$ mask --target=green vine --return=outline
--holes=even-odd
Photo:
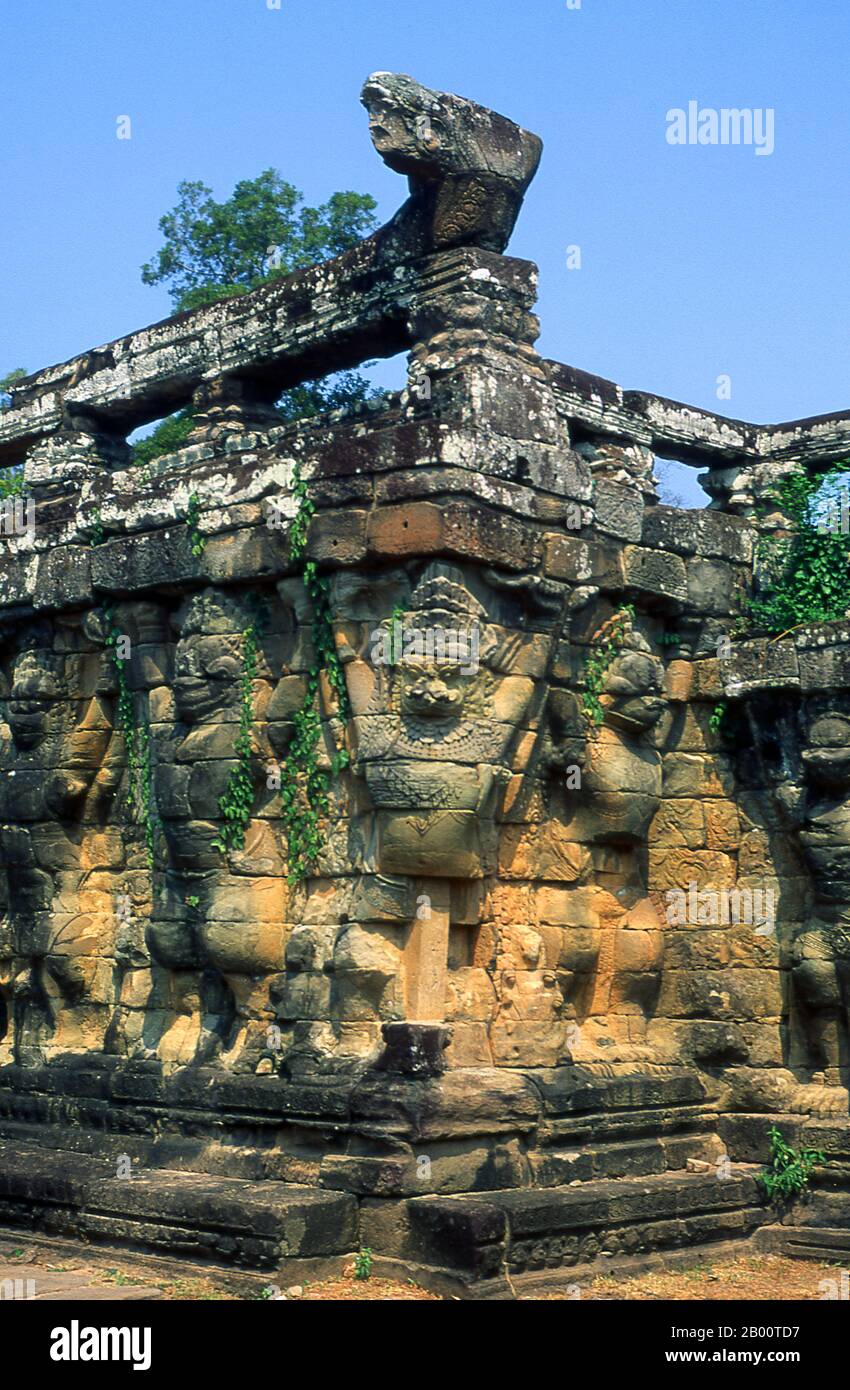
[[[126,671],[126,659],[119,654],[118,644],[123,634],[117,628],[113,609],[107,606],[104,611],[105,643],[117,676],[118,688],[116,723],[124,738],[127,758],[127,785],[126,806],[128,813],[136,817],[143,828],[148,863],[150,868],[154,867],[158,820],[152,808],[152,776],[150,730],[146,720],[137,722],[133,697],[128,685]]]
[[[389,636],[389,664],[393,667],[397,665],[402,654],[402,650],[397,648],[396,643],[396,625],[402,621],[404,613],[404,605],[400,603],[394,606],[390,619]]]
[[[713,733],[720,735],[723,732],[724,724],[728,711],[728,703],[724,700],[715,705],[709,720],[709,727]]]
[[[289,534],[290,553],[293,560],[299,559],[305,549],[310,522],[316,510],[315,505],[310,496],[307,482],[301,476],[299,465],[296,463],[293,471],[292,494],[297,504],[296,512],[291,523]]]
[[[850,472],[850,460],[844,460],[820,475],[810,475],[799,468],[782,478],[768,495],[793,525],[793,534],[785,537],[764,537],[758,542],[757,557],[760,581],[765,596],[752,599],[748,605],[747,624],[751,630],[781,635],[801,625],[841,620],[850,609],[850,533],[820,527],[815,498],[829,479]]]
[[[320,686],[323,671],[337,700],[340,720],[346,721],[351,714],[344,674],[335,644],[329,596],[329,581],[319,574],[315,561],[306,561],[303,566],[302,580],[312,604],[313,663],[307,673],[305,696],[293,719],[294,731],[285,762],[281,769],[281,807],[288,848],[288,879],[291,884],[302,882],[318,858],[324,845],[323,821],[328,818],[330,780],[350,763],[346,748],[337,749],[332,758],[330,775],[320,766],[318,753],[321,737]],[[289,532],[290,555],[295,562],[302,559],[315,506],[296,465],[293,480],[293,494],[299,504]]]
[[[324,825],[330,813],[329,784],[350,761],[346,748],[338,748],[332,757],[330,775],[318,762],[322,728],[320,705],[321,676],[323,672],[338,703],[339,716],[344,722],[351,714],[344,674],[334,639],[328,580],[319,574],[315,561],[304,561],[300,576],[312,604],[313,663],[307,673],[304,699],[293,717],[293,735],[280,774],[281,814],[288,847],[288,881],[294,885],[306,878],[325,844]],[[253,806],[254,788],[251,773],[251,730],[253,722],[253,685],[257,672],[257,646],[258,626],[255,622],[243,632],[242,700],[239,731],[235,748],[238,762],[218,803],[225,824],[214,844],[223,854],[232,849],[242,849]],[[298,505],[288,533],[292,560],[302,561],[310,522],[316,508],[296,465],[291,489]]]
[[[622,649],[626,637],[635,617],[634,605],[628,604],[618,609],[598,630],[593,639],[594,644],[585,662],[583,676],[585,689],[582,699],[583,714],[590,731],[594,734],[604,720],[604,709],[600,698],[604,689],[605,680],[610,667]]]
[[[811,1174],[816,1165],[827,1163],[823,1151],[811,1149],[801,1149],[799,1153],[787,1144],[778,1128],[772,1125],[768,1132],[770,1143],[770,1155],[769,1164],[757,1178],[769,1201],[790,1202],[807,1188]]]
[[[199,557],[203,555],[206,543],[206,539],[198,528],[198,524],[200,516],[200,500],[197,494],[193,494],[189,497],[186,514],[186,520],[192,556]]]
[[[223,853],[244,848],[246,830],[251,818],[254,796],[254,788],[251,767],[251,733],[254,715],[253,704],[253,684],[257,674],[257,623],[251,623],[242,634],[242,655],[241,698],[239,728],[234,748],[239,764],[230,773],[225,791],[219,799],[218,804],[224,823],[213,845]]]

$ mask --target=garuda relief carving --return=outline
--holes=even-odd
[[[568,1033],[573,1059],[596,1064],[652,1061],[657,1055],[646,1036],[660,990],[664,943],[663,912],[649,887],[647,835],[662,798],[662,755],[657,725],[667,705],[663,697],[663,666],[635,625],[630,623],[617,653],[605,673],[600,695],[601,721],[597,728],[584,720],[580,784],[569,792],[563,808],[564,832],[569,841],[581,847],[587,862],[583,882],[577,886],[569,917],[575,922],[578,948],[572,998],[574,1018]],[[575,730],[574,715],[566,731]],[[575,749],[574,735],[566,746]]]
[[[3,870],[3,915],[0,924],[0,977],[5,1029],[1,1046],[4,1059],[30,1064],[62,1054],[103,1048],[113,1010],[115,978],[115,923],[110,868],[124,863],[124,846],[110,819],[123,769],[123,750],[112,724],[114,678],[96,624],[68,621],[52,632],[35,626],[20,635],[5,664],[5,719],[0,746],[0,854]]]
[[[92,1048],[176,1066],[209,1062],[248,1071],[356,1064],[379,1050],[381,1024],[397,1019],[452,1023],[454,1064],[551,1065],[570,1057],[599,1064],[651,1060],[645,1029],[657,996],[663,936],[646,884],[646,832],[660,800],[661,761],[653,731],[662,709],[660,664],[633,627],[605,677],[603,724],[591,737],[580,707],[580,653],[562,670],[564,611],[530,603],[524,589],[492,572],[433,562],[375,576],[346,573],[336,580],[334,627],[351,705],[347,725],[328,682],[321,685],[318,760],[329,776],[330,813],[322,818],[324,841],[304,882],[291,879],[279,770],[289,759],[307,688],[312,615],[301,586],[288,579],[262,595],[209,586],[175,604],[149,601],[69,619],[51,636],[34,628],[8,654],[2,817],[6,899],[2,924],[3,1056],[29,1061]],[[241,765],[237,743],[248,698],[248,799],[242,843],[222,843],[223,802]],[[119,714],[122,681],[145,739],[131,755]],[[114,640],[117,630],[127,637],[126,675],[120,681]],[[342,745],[350,751],[350,769],[332,778],[333,755]],[[245,638],[253,632],[257,663],[246,687]],[[142,816],[137,793],[146,776],[148,803]]]
[[[336,1012],[336,1028],[364,1026],[361,1045],[374,1044],[377,1023],[399,1018],[452,1022],[454,1063],[553,1064],[573,1054],[606,1062],[647,1061],[646,1025],[658,993],[663,939],[660,920],[647,889],[646,832],[661,795],[661,758],[651,739],[661,711],[661,667],[645,640],[633,631],[607,677],[605,725],[589,742],[577,700],[554,670],[563,613],[528,609],[519,586],[499,583],[497,576],[438,562],[374,582],[349,575],[341,583],[346,674],[353,716],[349,861],[357,876],[311,892],[306,912],[318,920],[295,929],[290,941],[280,1011],[290,1035],[311,1048]],[[563,777],[569,756],[581,766],[581,790],[568,793]],[[322,1011],[324,1023],[305,1015]]]
[[[850,701],[843,691],[796,700],[778,695],[750,697],[747,710],[761,780],[772,793],[779,834],[798,847],[807,874],[809,902],[788,921],[789,913],[780,895],[783,958],[789,970],[790,992],[784,1050],[787,1069],[762,1078],[760,1100],[769,1107],[816,1114],[847,1114],[850,1067]]]
[[[273,1020],[268,1001],[268,976],[282,968],[288,901],[284,858],[274,818],[271,778],[284,732],[277,722],[269,723],[273,687],[283,665],[286,642],[291,646],[291,623],[278,602],[210,588],[185,601],[171,621],[176,634],[173,691],[163,694],[165,719],[155,728],[157,761],[153,776],[157,808],[162,820],[163,856],[154,866],[152,907],[145,937],[150,956],[149,992],[142,1017],[133,1021],[135,1051],[178,1064],[221,1058],[225,1065],[256,1067]],[[247,697],[250,713],[250,744],[245,770],[252,801],[241,845],[221,844],[222,801],[240,764],[237,748],[242,702]],[[245,633],[250,629],[256,640],[256,677],[245,684]]]

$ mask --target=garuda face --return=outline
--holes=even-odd
[[[61,695],[60,685],[50,654],[34,650],[25,653],[16,663],[10,697],[7,703],[7,719],[16,748],[26,751],[36,748],[49,733],[50,715]]]
[[[381,870],[415,876],[478,877],[485,871],[486,843],[492,829],[496,789],[509,777],[511,750],[534,687],[531,679],[511,675],[499,661],[498,640],[487,624],[485,611],[463,582],[461,572],[440,564],[430,566],[414,591],[408,611],[379,630],[373,656],[377,679],[371,705],[357,721],[359,745],[356,768],[364,777],[378,818]]]

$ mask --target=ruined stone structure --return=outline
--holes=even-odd
[[[240,297],[175,317],[21,381],[0,421],[0,464],[23,464],[35,524],[3,539],[0,578],[0,1222],[259,1269],[311,1270],[361,1245],[419,1275],[486,1295],[574,1280],[595,1261],[753,1238],[792,1249],[843,1249],[850,1142],[850,626],[806,629],[775,642],[730,640],[752,584],[758,501],[788,467],[819,468],[850,453],[850,416],[761,428],[618,387],[536,354],[535,266],[503,255],[542,146],[505,118],[402,77],[375,74],[363,90],[376,150],[410,185],[397,217],[351,252]],[[362,411],[283,425],[273,401],[298,381],[406,350],[408,388]],[[771,1120],[833,1158],[803,1216],[779,1224],[754,1182]],[[189,445],[143,470],[129,466],[128,432],[188,403],[197,413]],[[659,505],[652,472],[657,455],[698,466],[712,505],[701,513]],[[726,701],[733,733],[711,716]]]

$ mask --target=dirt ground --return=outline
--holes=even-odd
[[[174,1267],[152,1270],[151,1264],[116,1255],[112,1261],[101,1252],[94,1255],[84,1248],[30,1241],[23,1235],[18,1239],[4,1234],[0,1239],[0,1300],[14,1297],[39,1300],[127,1301],[164,1299],[172,1301],[442,1301],[440,1297],[412,1283],[381,1278],[369,1272],[367,1278],[358,1278],[354,1263],[347,1265],[338,1277],[288,1287],[273,1275],[252,1277],[244,1274],[211,1273],[209,1277],[175,1274]]]
[[[601,1276],[571,1295],[550,1295],[549,1300],[572,1296],[597,1300],[640,1301],[670,1300],[679,1301],[819,1301],[831,1293],[837,1300],[842,1291],[841,1269],[833,1265],[797,1260],[771,1255],[752,1255],[717,1264],[655,1272],[624,1280]]]
[[[23,1237],[19,1243],[0,1239],[0,1297],[4,1281],[17,1281],[24,1289],[16,1296],[55,1301],[125,1301],[166,1299],[176,1301],[446,1301],[409,1281],[405,1282],[377,1277],[357,1278],[354,1264],[347,1265],[338,1277],[292,1286],[247,1276],[176,1277],[169,1271],[154,1271],[129,1259],[112,1262],[64,1253],[51,1257],[43,1246],[29,1245]],[[847,1276],[836,1266],[769,1255],[753,1255],[691,1268],[685,1267],[620,1279],[605,1275],[555,1294],[535,1296],[520,1293],[520,1301],[602,1300],[607,1301],[816,1301],[846,1297]]]

